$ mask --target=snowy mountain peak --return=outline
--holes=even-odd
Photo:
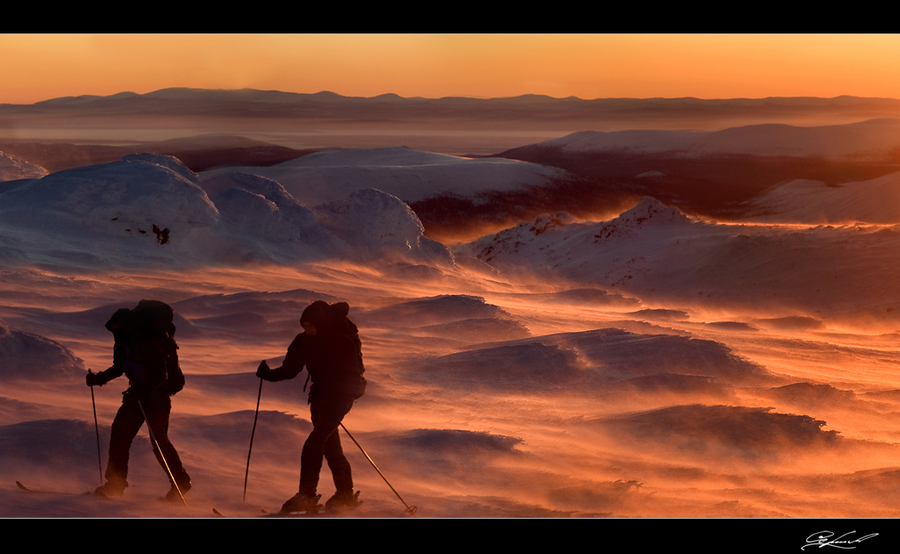
[[[692,225],[692,221],[675,207],[666,206],[655,198],[645,197],[635,206],[610,221],[600,222],[580,222],[565,212],[554,214],[545,214],[528,223],[523,223],[495,234],[484,237],[467,245],[461,245],[454,250],[456,255],[474,257],[491,264],[498,263],[519,263],[529,259],[533,263],[544,263],[551,258],[564,258],[577,265],[573,260],[589,260],[595,251],[596,245],[610,238],[620,243],[635,237],[658,235],[660,230],[665,233],[674,226],[681,228]],[[585,250],[572,251],[573,247]],[[550,265],[559,264],[558,259]]]
[[[528,224],[528,230],[536,235],[539,235],[551,230],[563,227],[568,224],[572,223],[576,220],[567,212],[559,212],[555,214],[543,214],[537,217],[532,223]]]
[[[653,197],[644,197],[637,205],[621,214],[616,218],[599,226],[593,236],[593,240],[601,240],[615,236],[629,236],[642,229],[655,229],[667,227],[690,225],[692,221],[675,207],[667,206]]]
[[[657,199],[650,197],[644,197],[635,207],[623,213],[617,218],[614,221],[620,224],[633,225],[644,225],[648,224],[659,225],[666,225],[690,223],[690,219],[686,216],[677,208],[665,205]]]

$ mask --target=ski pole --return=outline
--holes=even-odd
[[[173,486],[178,493],[184,505],[186,505],[186,502],[182,493],[176,482],[171,470],[156,440],[148,418],[140,401],[136,401],[147,424],[148,431],[151,439],[162,461],[166,471],[171,480]]]
[[[342,422],[340,425],[346,433],[358,447],[389,487],[406,507],[406,513],[411,516],[416,514],[417,506],[409,506],[396,491],[369,455],[350,433]]]
[[[98,467],[100,475],[100,483],[103,484],[102,458],[100,446],[100,442],[99,427],[97,417],[96,405],[94,393],[94,386],[92,385],[90,386],[92,400],[93,412],[95,423],[96,436],[98,457]]]
[[[100,445],[99,426],[97,418],[96,406],[94,394],[93,386],[91,386],[91,394],[92,398],[93,412],[95,423],[96,438],[98,457],[98,468],[100,479],[101,485],[103,481],[102,462],[102,458]]]
[[[245,472],[245,478],[243,496],[243,501],[246,502],[246,497],[250,460],[253,441],[257,424],[260,403],[263,380],[264,379],[260,378],[259,389],[255,416],[250,441],[250,446],[248,451],[247,464]]]

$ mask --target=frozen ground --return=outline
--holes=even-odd
[[[310,427],[302,379],[263,385],[245,504],[241,499],[259,383],[253,372],[262,358],[276,365],[299,328],[298,315],[311,300],[347,301],[361,332],[370,388],[344,422],[419,517],[600,518],[878,518],[899,516],[892,490],[899,479],[900,376],[898,371],[897,223],[889,203],[862,202],[888,193],[896,179],[886,177],[813,194],[805,183],[789,184],[758,200],[756,218],[729,222],[695,218],[648,197],[609,220],[587,221],[552,213],[453,249],[426,238],[415,215],[393,194],[368,188],[307,205],[271,176],[195,175],[170,159],[135,157],[121,162],[7,184],[0,190],[0,322],[0,471],[0,517],[211,517],[213,508],[244,517],[275,509],[297,489],[300,447]],[[112,312],[148,297],[173,305],[186,388],[174,398],[170,435],[195,483],[185,506],[156,501],[169,488],[144,435],[133,446],[131,486],[122,500],[104,501],[82,495],[100,482],[91,396],[83,373],[110,365],[112,340],[103,325]],[[404,507],[351,441],[343,440],[364,503],[356,517],[404,517]],[[104,467],[109,426],[126,385],[121,379],[95,390]],[[815,203],[834,220],[809,220]],[[319,491],[327,497],[333,490],[326,467]],[[27,494],[14,481],[56,492]]]

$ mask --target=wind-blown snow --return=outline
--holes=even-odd
[[[457,255],[476,257],[499,269],[514,273],[537,271],[560,276],[575,282],[611,287],[647,301],[692,303],[699,300],[719,307],[743,305],[743,309],[764,310],[775,304],[816,318],[821,315],[888,319],[900,305],[900,296],[886,280],[871,280],[870,275],[892,275],[900,271],[900,263],[894,253],[900,245],[900,235],[893,229],[828,227],[806,228],[753,225],[726,225],[691,219],[653,199],[646,198],[635,207],[607,222],[578,223],[561,217],[539,219],[454,249]],[[792,288],[790,293],[779,292],[782,287]]]
[[[48,174],[47,170],[34,164],[27,162],[9,154],[0,151],[0,183],[22,179],[40,178]],[[2,185],[0,185],[0,190],[2,190]]]
[[[829,188],[809,183],[790,183],[759,199],[759,208],[779,212],[780,220],[729,222],[700,219],[650,197],[606,220],[584,220],[553,212],[451,250],[427,238],[400,185],[430,195],[470,171],[497,171],[506,176],[473,178],[471,191],[522,184],[508,170],[544,175],[535,166],[433,156],[404,149],[328,151],[269,171],[243,168],[195,175],[174,158],[145,155],[9,183],[0,189],[0,467],[10,482],[0,486],[0,517],[211,517],[213,508],[247,518],[276,508],[296,491],[301,447],[311,427],[304,378],[262,385],[254,372],[261,359],[276,367],[299,328],[298,316],[312,300],[347,301],[361,334],[369,388],[344,421],[402,497],[425,517],[714,517],[737,518],[894,517],[898,512],[892,490],[898,485],[896,413],[900,413],[898,259],[900,233],[889,218],[859,225],[814,225],[802,208],[818,208],[835,219],[890,210],[862,202],[870,193],[890,205],[893,177]],[[85,369],[102,370],[111,363],[112,336],[102,327],[110,314],[147,297],[172,304],[186,388],[174,397],[170,435],[194,481],[185,505],[155,502],[169,487],[143,433],[132,447],[132,470],[126,497],[109,503],[80,494],[98,485],[97,434],[105,462],[109,427],[126,385],[123,378],[90,390],[84,384]],[[351,517],[404,517],[405,508],[342,429],[342,439],[364,504]],[[257,400],[261,400],[249,471],[248,502],[241,499]],[[12,480],[62,493],[24,493]],[[333,491],[326,465],[318,491],[327,497]]]

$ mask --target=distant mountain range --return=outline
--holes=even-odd
[[[604,98],[588,100],[573,97],[559,98],[537,95],[482,99],[461,97],[425,98],[385,94],[373,97],[349,97],[329,92],[310,94],[248,89],[222,90],[168,88],[144,94],[124,92],[108,96],[87,95],[57,98],[28,105],[0,104],[0,126],[59,125],[71,117],[70,124],[89,117],[95,122],[108,118],[139,118],[143,125],[155,118],[178,117],[187,119],[181,123],[212,118],[290,122],[309,121],[343,124],[364,124],[375,127],[390,125],[411,128],[475,129],[500,127],[511,130],[556,128],[565,133],[582,130],[665,129],[717,130],[727,127],[757,123],[836,124],[886,117],[900,117],[900,99],[845,97],[830,98],[798,97],[776,97],[756,99],[642,98]],[[158,125],[170,125],[169,121],[159,120]]]

